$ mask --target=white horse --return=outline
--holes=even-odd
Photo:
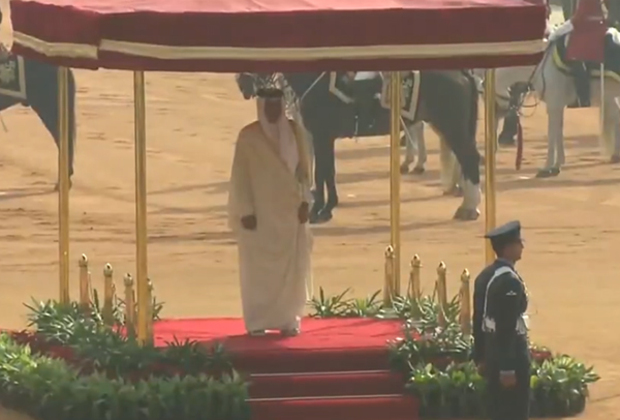
[[[572,77],[561,70],[556,62],[554,44],[560,37],[572,31],[572,26],[569,22],[557,28],[550,36],[542,62],[535,66],[526,66],[496,69],[497,102],[500,107],[507,106],[508,90],[514,83],[521,82],[528,83],[538,98],[546,104],[548,119],[548,145],[545,166],[538,171],[537,177],[557,176],[561,172],[561,167],[565,162],[565,155],[563,137],[564,109],[570,104],[576,101],[577,97],[575,85]],[[604,108],[602,138],[603,142],[602,147],[603,155],[613,163],[620,162],[620,130],[616,130],[620,121],[620,113],[615,99],[620,96],[620,83],[611,77],[607,77],[604,82],[604,94],[602,99],[600,78],[592,79],[591,84],[592,102],[593,106],[600,105],[603,100]],[[609,29],[608,33],[612,34],[620,49],[620,33],[615,29]]]

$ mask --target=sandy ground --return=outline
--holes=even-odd
[[[498,222],[520,218],[528,241],[525,256],[519,268],[531,291],[533,339],[594,364],[604,379],[594,388],[585,419],[620,419],[620,338],[608,329],[620,316],[620,286],[614,282],[620,271],[618,252],[620,245],[620,167],[603,163],[598,153],[596,112],[592,110],[567,111],[566,126],[567,165],[559,178],[547,180],[532,179],[537,167],[543,164],[546,147],[546,118],[542,105],[523,121],[526,139],[525,164],[521,172],[514,171],[514,149],[499,151]],[[225,201],[234,140],[238,129],[254,118],[254,103],[242,101],[231,75],[185,74],[147,74],[148,108],[149,269],[159,299],[166,302],[165,315],[171,317],[240,315],[235,244],[225,222]],[[94,279],[100,285],[105,262],[114,264],[118,280],[123,272],[135,272],[132,81],[129,73],[78,71],[78,141],[75,180],[71,195],[71,247],[73,296],[77,296],[77,262],[81,252],[89,255]],[[0,136],[0,288],[0,320],[2,327],[23,327],[25,310],[22,304],[32,297],[41,299],[57,297],[57,197],[52,191],[56,170],[56,149],[48,133],[30,110],[16,107],[3,114],[8,130]],[[332,223],[315,228],[315,285],[335,294],[350,286],[360,296],[382,287],[383,251],[389,239],[388,139],[341,140],[338,144],[338,176],[341,204]],[[441,196],[439,187],[437,141],[429,131],[430,159],[425,176],[406,175],[402,182],[402,211],[403,273],[409,256],[419,252],[425,264],[423,275],[427,290],[431,287],[436,265],[443,260],[448,265],[452,290],[456,290],[459,272],[466,267],[475,273],[483,267],[483,221],[464,223],[450,220],[460,200]],[[0,419],[18,419],[0,410]]]

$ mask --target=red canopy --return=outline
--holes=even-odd
[[[13,0],[11,4],[14,33],[14,51],[19,54],[71,67],[147,70],[228,72],[244,71],[381,70],[493,67],[532,64],[541,60],[546,12],[544,0]]]

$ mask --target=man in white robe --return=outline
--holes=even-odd
[[[303,129],[285,117],[283,91],[276,89],[266,89],[258,92],[258,120],[246,126],[241,130],[237,141],[231,175],[228,206],[229,226],[236,235],[238,243],[242,307],[246,329],[252,335],[262,335],[268,330],[277,330],[286,336],[297,335],[300,330],[300,321],[308,296],[307,286],[311,281],[311,259],[312,239],[308,224],[310,193],[309,163]]]

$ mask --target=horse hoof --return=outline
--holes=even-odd
[[[516,145],[514,141],[510,141],[512,142],[498,142],[498,145],[502,147],[514,147]]]
[[[451,189],[443,192],[444,197],[445,196],[462,197],[463,195],[463,191],[461,187],[460,186],[456,186]]]
[[[620,155],[613,155],[610,160],[610,163],[613,164],[620,163]]]
[[[315,223],[315,222],[318,218],[319,213],[320,213],[324,206],[320,204],[319,204],[315,201],[309,213],[309,221],[311,224]]]
[[[498,144],[502,146],[515,146],[516,143],[514,137],[509,135],[503,135],[505,136],[500,135],[498,139]]]
[[[54,192],[58,192],[60,188],[59,183],[56,183],[54,187]],[[72,185],[72,180],[69,180],[69,189],[71,189]]]
[[[404,175],[409,173],[409,164],[403,163],[400,167],[400,173]]]
[[[424,174],[425,170],[425,168],[424,167],[420,167],[417,166],[413,169],[412,173],[418,175]]]
[[[542,169],[537,172],[536,177],[537,178],[548,178],[556,176],[559,174],[559,169],[549,168],[547,169]]]
[[[309,213],[309,217],[308,220],[310,224],[314,224],[318,223],[320,211],[312,211]]]
[[[310,224],[320,224],[325,223],[331,220],[333,217],[332,211],[330,210],[323,209],[317,214],[313,217],[310,218]]]
[[[468,209],[461,207],[459,207],[456,212],[454,216],[455,221],[456,220],[467,221],[474,221],[478,219],[480,215],[480,211],[477,209]]]

